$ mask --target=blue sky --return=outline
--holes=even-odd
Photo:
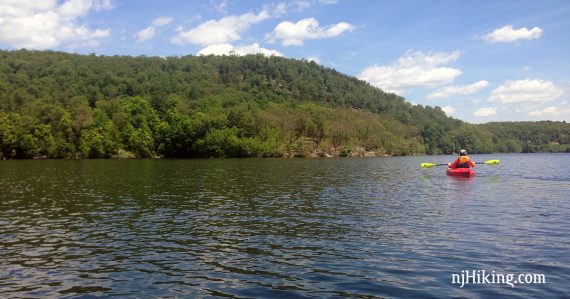
[[[178,1],[170,0],[47,0],[39,1],[17,0],[0,0],[0,48],[10,50],[21,48],[107,55],[160,56],[215,54],[239,54],[258,53],[310,60],[364,80],[384,90],[398,93],[414,104],[440,106],[451,116],[473,123],[514,120],[570,120],[570,1],[439,1],[417,0],[390,1],[338,0],[287,0],[267,1],[233,0]]]

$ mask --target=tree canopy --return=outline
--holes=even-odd
[[[230,56],[147,57],[78,55],[59,52],[21,50],[17,51],[0,51],[0,158],[23,158],[46,157],[52,158],[167,157],[230,157],[326,154],[343,155],[356,150],[370,150],[381,154],[396,155],[453,153],[464,147],[473,153],[567,151],[570,147],[570,125],[563,122],[516,122],[473,125],[449,117],[438,107],[413,105],[398,95],[384,92],[360,80],[308,61],[258,55]]]

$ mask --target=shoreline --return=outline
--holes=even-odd
[[[10,159],[2,158],[0,161],[27,161],[36,160],[43,161],[48,160],[55,161],[53,160],[69,161],[92,160],[206,160],[215,159],[219,160],[228,159],[309,159],[311,160],[335,158],[337,159],[342,158],[374,158],[397,157],[425,157],[448,156],[452,156],[456,155],[455,153],[445,154],[431,154],[415,153],[408,155],[392,155],[388,154],[368,155],[352,155],[342,156],[338,155],[334,156],[311,156],[289,155],[280,155],[266,156],[262,155],[238,157],[164,157],[166,156],[147,158],[139,158],[135,157],[127,158],[112,157],[106,158],[53,158],[47,157],[21,158],[14,158]],[[570,154],[567,152],[530,152],[526,153],[518,152],[511,152],[507,153],[498,152],[494,153],[477,153],[471,154],[471,156],[480,155],[502,155],[521,154],[525,155],[540,154]]]

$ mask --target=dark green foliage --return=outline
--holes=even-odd
[[[542,152],[566,152],[570,146],[570,125],[565,122],[540,121],[538,122],[493,122],[481,125],[480,127],[493,133],[493,143],[495,144],[497,151],[506,152],[521,152],[525,153]]]
[[[464,147],[473,153],[508,152],[568,151],[570,142],[569,124],[559,122],[469,124],[447,117],[439,107],[412,105],[397,95],[384,92],[364,82],[310,62],[276,57],[267,58],[261,55],[238,56],[132,57],[124,56],[104,57],[92,55],[85,56],[49,51],[0,51],[0,158],[22,158],[45,157],[54,158],[165,157],[226,157],[303,155],[309,153],[347,155],[357,149],[392,155],[452,153]]]

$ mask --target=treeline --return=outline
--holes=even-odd
[[[68,110],[56,105],[36,101],[24,107],[21,112],[0,112],[1,156],[8,158],[21,158],[42,157],[59,158],[158,157],[229,157],[303,155],[348,155],[349,151],[360,147],[386,154],[404,155],[422,151],[423,147],[419,139],[410,135],[409,128],[396,121],[382,118],[377,114],[368,111],[342,108],[330,108],[310,103],[267,103],[262,106],[254,102],[229,100],[222,96],[196,100],[188,102],[175,96],[156,102],[150,102],[138,96],[125,96],[110,100],[97,100],[93,109],[81,101],[74,102]]]
[[[565,122],[540,121],[538,122],[494,122],[478,125],[482,129],[492,132],[492,139],[494,146],[494,151],[503,152],[522,152],[526,153],[547,152],[570,152],[570,125]]]
[[[345,155],[359,151],[374,151],[379,154],[396,155],[451,153],[467,147],[472,152],[509,152],[568,151],[570,126],[561,122],[468,124],[448,117],[440,108],[410,104],[397,95],[384,92],[364,82],[310,62],[258,55],[243,56],[222,56],[146,57],[77,55],[58,52],[22,51],[0,51],[0,158],[28,158],[39,157],[62,158],[157,157],[220,157],[306,155]]]

